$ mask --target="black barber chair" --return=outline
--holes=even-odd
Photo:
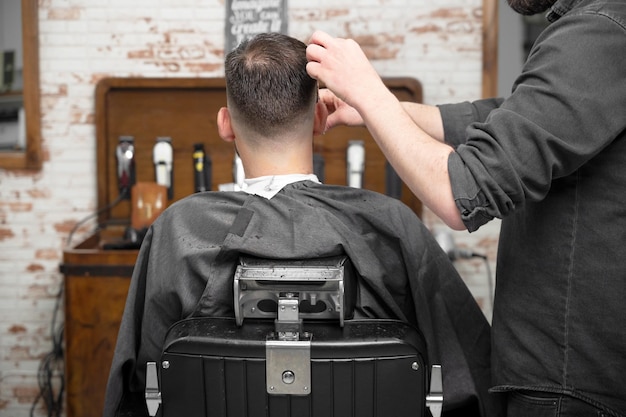
[[[352,319],[355,303],[354,278],[348,257],[337,257],[306,261],[280,261],[242,258],[234,276],[235,318],[190,318],[175,324],[168,333],[160,363],[148,362],[146,381],[146,401],[150,416],[175,417],[254,417],[299,417],[386,416],[401,417],[440,416],[443,398],[440,367],[428,368],[425,341],[419,331],[403,322],[395,320]]]

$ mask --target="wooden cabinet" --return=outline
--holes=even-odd
[[[135,141],[136,180],[143,182],[155,181],[152,150],[157,137],[171,137],[174,154],[174,192],[169,204],[194,192],[192,155],[195,143],[202,143],[212,162],[212,189],[217,190],[219,184],[232,182],[233,145],[219,139],[216,124],[217,111],[226,103],[224,80],[195,78],[109,78],[101,81],[96,88],[96,113],[98,206],[102,211],[98,218],[102,230],[64,253],[62,269],[65,277],[65,341],[67,417],[101,417],[107,379],[133,268],[139,250],[105,249],[106,243],[121,241],[132,214],[130,200],[116,202],[119,195],[117,183],[115,151],[120,136],[133,136]],[[363,140],[365,148],[365,169],[363,187],[382,193],[386,191],[386,159],[365,128],[338,127],[314,139],[314,149],[325,161],[324,182],[330,184],[346,184],[346,150],[350,140]],[[385,79],[389,88],[401,100],[421,102],[421,86],[416,80],[408,78]],[[422,203],[402,183],[400,199],[420,216]]]
[[[105,251],[100,249],[102,242],[108,238],[97,233],[74,248],[64,253],[62,269],[64,276],[65,300],[65,344],[67,417],[94,417],[101,416],[106,384],[132,272],[138,251],[134,250],[125,250]]]

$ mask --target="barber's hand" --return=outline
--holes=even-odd
[[[387,94],[388,90],[358,44],[352,39],[335,38],[322,31],[317,31],[312,35],[307,48],[307,71],[310,76],[320,81],[340,99],[360,112],[360,106],[370,105],[382,94]]]
[[[319,101],[326,107],[328,114],[326,121],[326,131],[338,125],[359,126],[363,126],[363,120],[359,113],[352,107],[336,96],[333,92],[328,89],[321,89],[319,92]]]

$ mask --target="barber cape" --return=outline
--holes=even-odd
[[[477,402],[483,415],[495,415],[497,404],[487,391],[490,385],[490,328],[485,318],[452,264],[419,218],[400,201],[366,190],[302,181],[286,185],[270,199],[242,192],[214,192],[198,193],[178,201],[163,212],[150,228],[141,247],[132,278],[107,387],[104,417],[115,416],[122,403],[133,397],[141,398],[144,391],[146,361],[159,361],[167,329],[181,319],[197,316],[233,317],[233,277],[240,255],[279,259],[300,259],[333,256],[345,254],[351,259],[358,277],[356,317],[403,319],[415,325],[424,335],[428,345],[429,363],[443,365],[444,411]]]

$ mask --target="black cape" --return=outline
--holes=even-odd
[[[140,251],[133,274],[108,382],[103,417],[119,415],[120,406],[131,397],[140,397],[144,390],[146,361],[159,361],[166,332],[171,325],[184,318],[195,316],[233,317],[233,276],[240,254],[276,259],[302,259],[346,254],[352,261],[358,277],[357,311],[360,316],[402,319],[416,325],[425,336],[430,364],[442,364],[444,389],[444,411],[472,404],[480,409],[482,415],[495,415],[491,396],[487,393],[490,383],[490,328],[483,314],[452,264],[419,218],[401,202],[374,192],[349,187],[324,185],[304,181],[288,185],[270,200],[241,192],[211,192],[195,194],[177,202],[161,214],[148,231]]]

